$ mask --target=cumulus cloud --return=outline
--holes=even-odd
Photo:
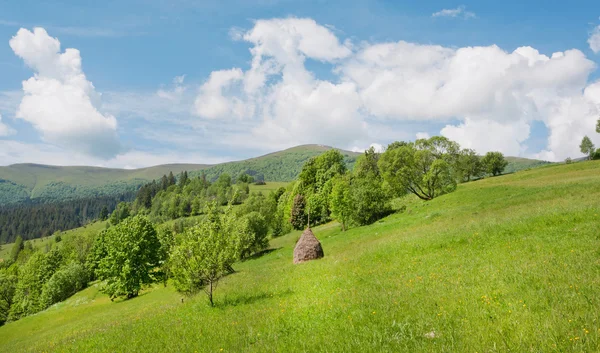
[[[454,9],[444,9],[434,13],[431,15],[433,18],[440,17],[465,18],[464,19],[476,18],[476,14],[474,12],[466,11],[466,7],[462,5]]]
[[[236,68],[214,71],[201,88],[195,103],[195,114],[205,119],[240,119],[251,122],[250,135],[243,139],[251,144],[275,147],[285,147],[300,143],[326,143],[343,147],[364,146],[366,141],[377,139],[375,126],[396,126],[403,123],[420,124],[446,124],[440,133],[482,153],[492,150],[499,150],[507,154],[533,156],[526,148],[532,121],[542,121],[550,132],[547,148],[536,155],[555,160],[577,155],[577,145],[584,133],[593,130],[593,121],[599,115],[600,85],[587,83],[596,66],[580,50],[568,50],[547,56],[530,47],[520,47],[510,53],[494,45],[486,46],[455,48],[406,42],[362,43],[357,46],[339,40],[331,30],[310,19],[287,18],[257,21],[252,29],[244,32],[236,28],[237,38],[250,43],[251,65],[247,70]],[[324,81],[306,67],[309,60],[327,63],[332,69],[333,79]],[[464,7],[448,15],[464,13]],[[417,137],[427,137],[426,133],[419,133]],[[392,127],[385,134],[393,134]]]
[[[416,139],[429,139],[430,137],[429,133],[425,132],[419,132],[417,133],[416,134]]]
[[[600,51],[600,26],[597,26],[592,32],[589,37],[588,42],[589,45],[591,50],[595,53],[599,53]]]
[[[175,102],[179,102],[185,92],[186,88],[184,85],[185,75],[180,75],[182,76],[177,76],[173,78],[172,85],[172,89],[166,89],[162,88],[157,91],[157,96],[164,99]]]
[[[82,69],[80,52],[76,49],[68,48],[62,53],[58,39],[52,37],[42,28],[35,28],[33,32],[22,28],[9,42],[11,48],[34,72],[34,76],[22,82],[23,96],[15,117],[29,122],[38,130],[45,141],[72,150],[107,159],[116,155],[120,148],[117,136],[117,119],[109,114],[99,112],[100,98],[93,85],[86,77]]]
[[[386,147],[384,145],[377,143],[372,143],[366,148],[353,147],[351,150],[353,152],[357,152],[361,153],[364,152],[370,148],[374,148],[375,152],[380,153],[384,152]]]
[[[6,125],[2,123],[2,115],[0,115],[0,137],[8,136],[14,134],[15,132],[15,130]]]

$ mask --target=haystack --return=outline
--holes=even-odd
[[[320,243],[313,233],[310,228],[307,228],[302,234],[296,245],[294,249],[294,264],[302,263],[303,262],[321,258],[324,256],[324,252]]]

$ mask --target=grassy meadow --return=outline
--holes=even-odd
[[[552,165],[460,185],[456,192],[425,202],[407,196],[397,203],[404,210],[369,226],[353,228],[343,233],[335,222],[314,228],[315,235],[321,240],[326,255],[323,259],[299,265],[292,265],[293,246],[301,233],[295,232],[271,241],[271,252],[235,265],[236,272],[221,281],[216,291],[216,308],[209,307],[203,294],[184,299],[169,286],[155,285],[133,300],[112,302],[93,285],[62,303],[57,304],[40,313],[0,327],[0,352],[45,351],[75,352],[94,351],[127,352],[349,352],[592,352],[600,349],[600,161]]]

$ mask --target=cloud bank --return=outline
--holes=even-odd
[[[580,51],[575,49],[544,55],[534,48],[524,46],[509,53],[495,45],[457,48],[412,43],[404,41],[379,43],[341,41],[332,31],[310,19],[289,18],[257,21],[252,29],[237,36],[250,44],[251,68],[231,68],[212,72],[201,88],[195,102],[195,112],[201,119],[251,121],[255,126],[246,137],[259,145],[286,146],[301,143],[327,143],[339,146],[363,146],[379,140],[373,130],[373,126],[413,122],[445,124],[439,133],[481,153],[496,149],[510,155],[524,155],[552,160],[580,155],[578,146],[583,135],[592,133],[599,114],[600,83],[588,83],[589,77],[597,66]],[[543,122],[549,131],[547,147],[542,151],[527,151],[525,143],[530,136],[531,124],[535,121]],[[307,67],[309,60],[331,65],[331,79],[321,79]]]

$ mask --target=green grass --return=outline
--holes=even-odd
[[[408,209],[372,225],[341,232],[337,224],[329,224],[313,229],[325,249],[325,258],[300,265],[292,265],[292,253],[298,232],[273,240],[270,245],[275,250],[261,257],[235,265],[236,273],[223,279],[216,291],[217,308],[209,308],[203,294],[180,302],[181,296],[168,287],[155,286],[136,299],[112,303],[93,287],[48,310],[0,328],[0,352],[43,351],[241,352],[245,351],[268,352],[349,352],[591,352],[600,350],[600,221],[600,162],[587,162],[568,165],[555,165],[460,185],[456,192],[423,203],[410,198],[401,201]]]

